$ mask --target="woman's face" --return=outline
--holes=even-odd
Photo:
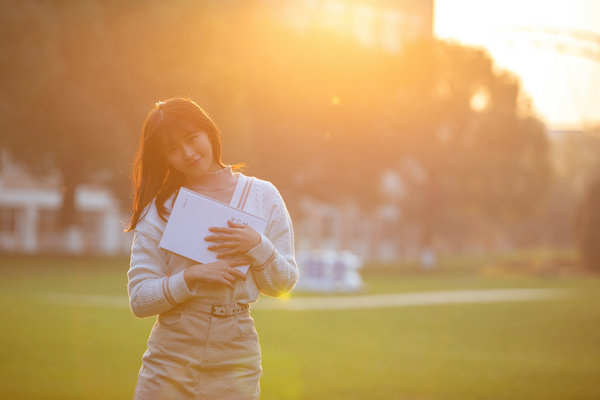
[[[189,132],[179,131],[168,135],[165,135],[161,138],[162,150],[167,161],[170,166],[184,175],[186,179],[186,184],[194,184],[197,179],[202,177],[206,172],[214,172],[218,170],[219,166],[217,162],[213,160],[213,155],[212,146],[207,134],[202,131]]]

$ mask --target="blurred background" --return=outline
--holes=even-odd
[[[316,262],[306,262],[305,275],[317,282],[332,278],[324,292],[357,290],[361,296],[435,291],[513,289],[563,289],[577,294],[561,300],[468,305],[389,309],[285,312],[269,301],[254,313],[264,350],[263,398],[417,399],[599,398],[600,280],[600,141],[600,3],[593,0],[399,0],[105,1],[1,0],[0,9],[0,263],[3,276],[1,304],[6,320],[1,339],[0,392],[12,398],[130,398],[151,321],[137,321],[127,309],[126,276],[131,235],[123,233],[131,208],[130,169],[144,117],[156,101],[179,95],[190,96],[210,113],[222,131],[225,163],[246,163],[245,173],[272,181],[282,193],[293,219],[298,255],[341,254],[352,259],[332,275]],[[354,362],[346,363],[344,346],[357,347]],[[290,304],[312,294],[297,291],[282,302]],[[357,319],[366,322],[361,331],[354,330]],[[320,293],[324,305],[332,294]]]

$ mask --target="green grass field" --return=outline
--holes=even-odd
[[[464,269],[443,266],[439,272],[425,274],[392,266],[362,273],[367,284],[364,294],[491,288],[572,288],[574,293],[568,298],[542,301],[440,305],[336,311],[292,311],[257,309],[253,311],[263,350],[262,399],[454,399],[458,400],[543,399],[600,399],[600,277],[577,275],[565,277],[514,275],[487,277],[477,273],[477,265],[484,261],[471,259],[458,264],[472,266]],[[0,257],[0,309],[3,319],[0,335],[0,397],[6,399],[131,399],[145,344],[154,318],[140,320],[134,317],[126,306],[96,306],[50,302],[47,297],[51,293],[126,296],[127,258],[10,257]]]

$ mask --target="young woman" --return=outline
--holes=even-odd
[[[221,143],[219,130],[208,115],[194,102],[185,98],[173,98],[156,104],[145,120],[133,170],[135,193],[130,231],[135,231],[128,274],[128,289],[131,309],[138,318],[159,315],[148,340],[148,347],[142,358],[134,399],[256,399],[259,395],[259,379],[261,374],[260,349],[253,319],[249,316],[249,305],[257,300],[259,293],[277,297],[291,289],[297,281],[298,273],[294,255],[292,224],[284,202],[277,190],[271,183],[235,172],[221,161]],[[268,220],[265,234],[259,234],[250,227],[228,221],[227,226],[210,228],[212,234],[197,241],[207,240],[220,261],[202,264],[162,250],[158,246],[178,189],[182,186]],[[247,275],[236,267],[250,265]]]

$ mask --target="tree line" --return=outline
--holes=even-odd
[[[84,0],[75,2],[31,1],[0,1],[2,95],[0,106],[1,144],[39,176],[56,169],[62,178],[64,201],[61,221],[66,226],[74,223],[74,193],[78,185],[92,181],[107,184],[122,201],[125,210],[130,204],[129,170],[143,118],[155,101],[178,95],[189,95],[210,112],[223,132],[225,162],[246,162],[250,173],[271,180],[281,189],[293,210],[294,201],[304,194],[331,202],[352,200],[368,211],[383,202],[396,202],[404,211],[405,219],[420,226],[422,246],[430,246],[437,235],[453,235],[458,230],[468,231],[475,220],[503,226],[530,216],[547,197],[554,178],[545,126],[535,115],[514,74],[498,69],[485,51],[429,38],[409,43],[402,52],[392,53],[316,30],[297,31],[285,26],[265,2],[189,1],[184,0],[133,2]],[[381,174],[390,171],[400,177],[407,196],[393,197],[381,190]]]

